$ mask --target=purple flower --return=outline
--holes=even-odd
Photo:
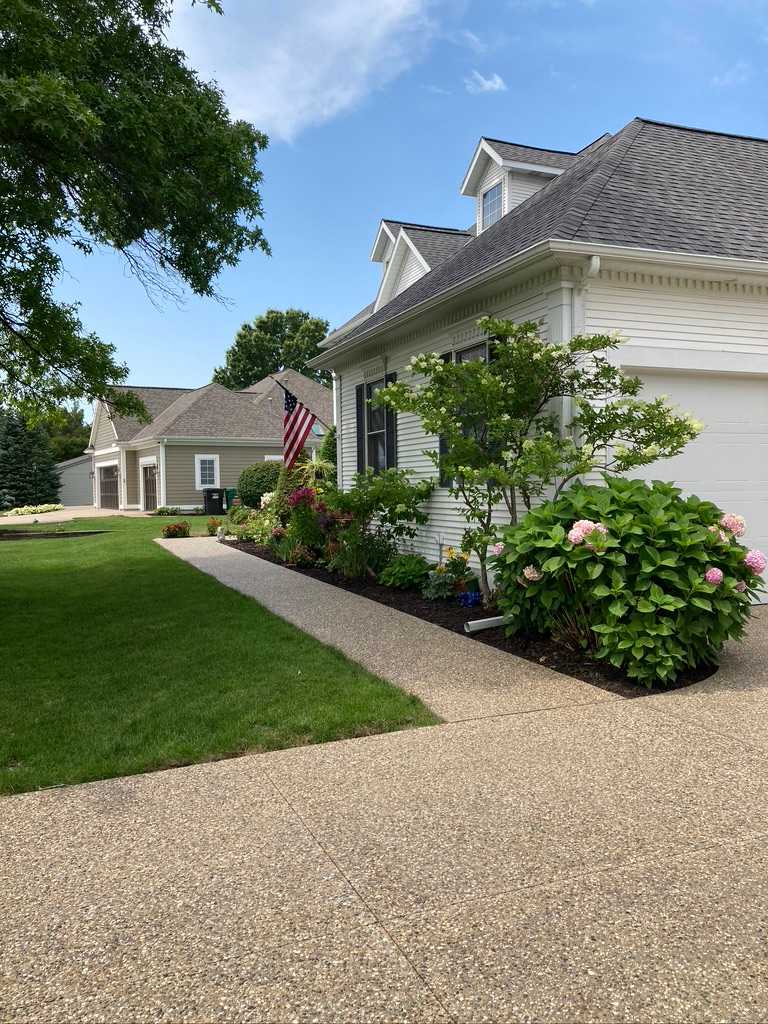
[[[723,572],[718,568],[714,567],[710,567],[706,572],[704,577],[707,583],[717,586],[723,583],[724,576]]]
[[[504,550],[504,546],[503,543],[496,543],[489,548],[489,554],[493,556],[498,556],[502,554]]]
[[[736,537],[740,537],[744,534],[746,527],[745,519],[741,516],[730,513],[725,513],[720,520],[720,524],[723,528],[731,533]]]

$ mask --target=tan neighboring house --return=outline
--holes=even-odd
[[[292,391],[318,418],[305,447],[309,450],[319,447],[326,429],[333,419],[331,390],[292,370],[285,370],[237,393],[215,383],[196,389],[145,387],[125,387],[141,398],[152,420],[147,424],[128,417],[112,417],[104,403],[96,403],[88,451],[93,461],[93,503],[98,508],[151,511],[160,506],[174,506],[186,511],[203,506],[203,489],[236,487],[242,469],[258,461],[282,460],[284,393],[280,384]]]

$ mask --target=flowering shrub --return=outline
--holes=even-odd
[[[175,523],[166,524],[162,529],[163,538],[188,538],[190,535],[190,524],[185,521]]]
[[[39,505],[31,505],[15,507],[1,513],[5,516],[28,515],[33,514],[41,514],[63,510],[64,506],[61,504],[41,504]]]
[[[508,618],[510,631],[549,635],[568,646],[589,652],[596,660],[605,660],[647,686],[672,682],[683,670],[703,663],[716,664],[725,641],[740,638],[750,613],[750,596],[761,589],[766,557],[760,551],[748,551],[738,541],[746,526],[740,516],[722,513],[711,503],[692,497],[684,499],[673,485],[606,477],[605,486],[576,485],[556,499],[530,512],[519,526],[504,531],[503,549],[494,559],[500,609]]]
[[[208,536],[216,536],[218,530],[222,525],[222,520],[215,517],[210,517],[207,521],[206,527]]]
[[[446,559],[430,571],[423,588],[423,596],[430,599],[449,599],[454,597],[458,594],[477,590],[478,586],[477,578],[468,566],[469,553],[448,546],[446,553]]]
[[[274,502],[275,496],[276,491],[273,491],[264,493],[260,500],[260,509],[263,510],[267,508]]]
[[[288,507],[294,509],[300,506],[314,507],[316,498],[316,490],[310,487],[303,487],[295,490],[288,496],[287,501]]]

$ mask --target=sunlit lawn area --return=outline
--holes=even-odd
[[[170,520],[115,517],[38,526],[67,532],[88,529],[109,531],[98,536],[0,542],[0,597],[3,621],[0,633],[0,792],[8,793],[146,771],[242,753],[324,741],[433,723],[437,719],[415,698],[388,684],[259,606],[160,549],[152,540]],[[203,532],[205,519],[191,519],[196,532]],[[0,520],[0,531],[12,527],[8,520]]]

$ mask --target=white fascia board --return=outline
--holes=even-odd
[[[551,167],[546,165],[535,164],[516,161],[504,160],[501,162],[503,167],[509,170],[537,174],[549,177],[556,177],[564,173],[564,169]]]
[[[374,306],[374,313],[392,297],[392,283],[397,279],[403,264],[406,249],[415,255],[426,273],[431,269],[408,235],[405,229],[401,228],[390,260],[381,282]]]
[[[481,137],[460,188],[460,194],[466,196],[476,196],[475,187],[484,170],[485,163],[489,158],[501,166],[504,162],[500,155],[495,151],[485,139]]]
[[[389,228],[382,219],[379,227],[370,256],[370,260],[374,262],[381,262],[383,258],[383,253],[381,250],[385,243],[394,244],[397,239]]]
[[[621,246],[592,242],[552,239],[548,243],[552,252],[564,255],[592,256],[597,255],[607,259],[612,258],[620,261],[669,266],[673,265],[681,268],[701,270],[733,277],[738,274],[768,276],[768,260],[748,259],[672,250],[663,250],[633,246]]]
[[[236,446],[253,445],[282,448],[282,439],[278,439],[273,436],[269,438],[219,438],[208,436],[192,436],[190,437],[163,437],[158,439],[157,443],[167,444],[196,445],[204,444],[222,446]]]

